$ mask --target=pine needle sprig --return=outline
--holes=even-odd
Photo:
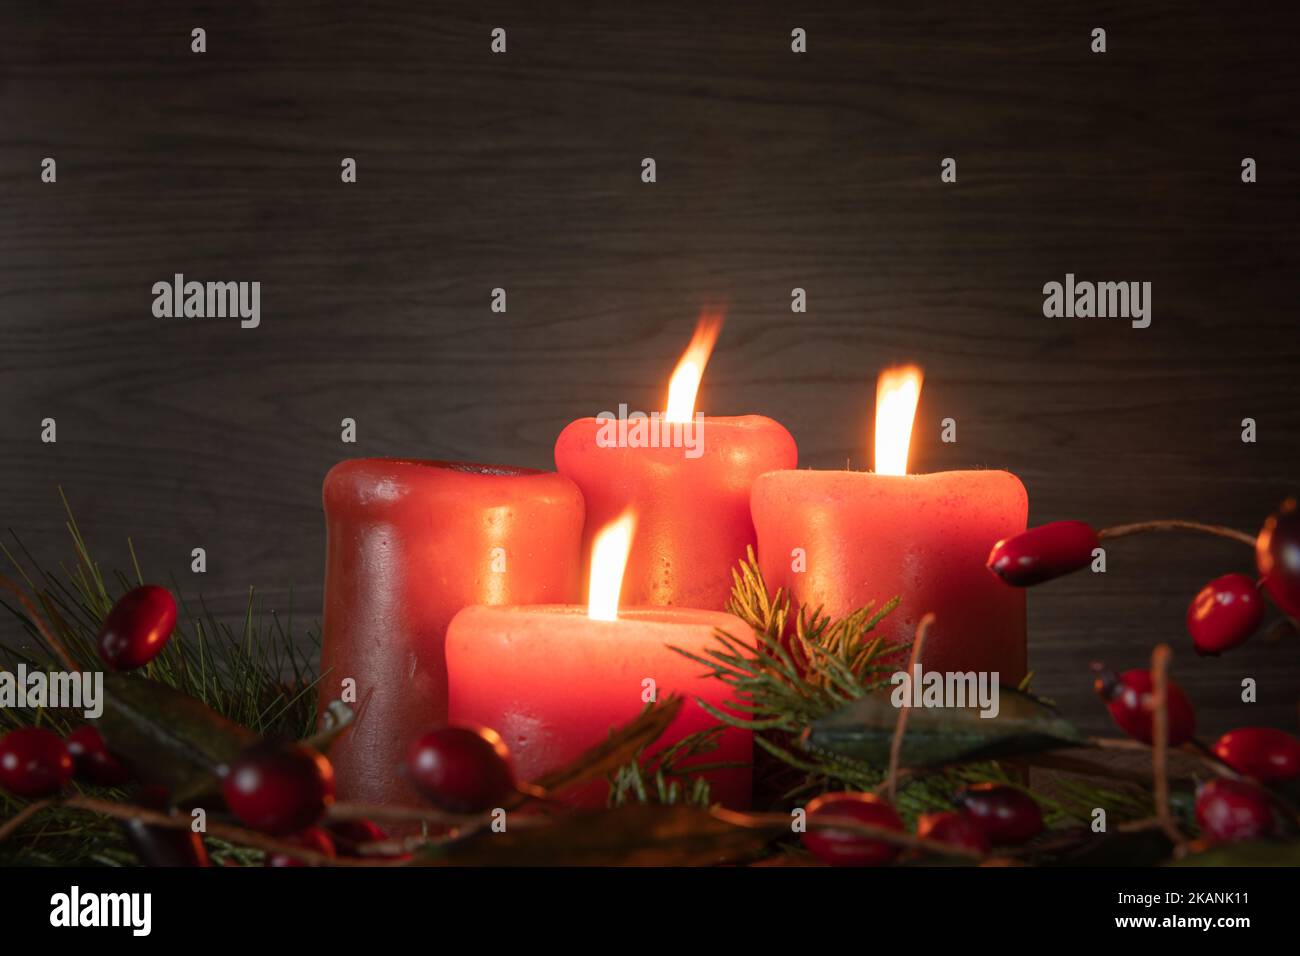
[[[609,777],[608,807],[618,807],[634,803],[707,807],[711,804],[710,782],[702,775],[712,770],[732,768],[742,765],[723,761],[703,762],[700,758],[716,750],[725,727],[718,725],[688,735],[670,746],[653,753],[644,748],[637,758],[624,765]]]
[[[753,730],[755,747],[777,764],[766,769],[767,780],[776,782],[775,797],[789,803],[829,790],[875,791],[885,782],[888,769],[842,755],[799,748],[797,739],[809,725],[888,683],[909,643],[887,643],[873,631],[900,602],[896,597],[877,607],[872,602],[840,619],[797,605],[783,588],[769,593],[752,549],[732,572],[733,590],[727,609],[754,629],[752,643],[722,631],[715,632],[716,646],[702,653],[673,649],[705,667],[709,675],[729,685],[732,697],[720,708],[696,697],[696,703],[722,724]],[[987,761],[910,774],[896,796],[897,809],[909,822],[923,812],[951,808],[954,793],[967,784],[993,782],[1024,788],[1024,778],[993,762]],[[1111,806],[1119,819],[1137,818],[1151,806],[1142,795],[1085,781],[1062,781],[1051,796],[1035,790],[1049,823],[1085,822],[1096,805]]]
[[[884,661],[905,649],[907,644],[885,644],[881,638],[870,636],[879,623],[898,606],[898,597],[877,608],[873,603],[835,620],[821,610],[797,606],[782,588],[769,595],[752,548],[732,573],[733,591],[727,609],[753,628],[754,640],[746,641],[720,630],[715,633],[717,646],[702,653],[673,649],[707,668],[710,675],[729,685],[733,695],[727,711],[698,700],[700,706],[721,722],[753,730],[798,733],[811,723],[884,683],[892,669]]]
[[[314,627],[304,631],[295,624],[292,599],[285,615],[264,608],[261,600],[251,588],[239,622],[233,626],[219,619],[201,598],[189,602],[173,577],[169,583],[178,603],[178,623],[169,644],[140,673],[198,698],[221,715],[263,735],[302,739],[314,731],[316,674],[313,662],[320,641]],[[8,574],[22,583],[77,666],[87,672],[103,670],[96,646],[101,623],[119,596],[147,581],[130,539],[126,542],[131,572],[106,574],[91,556],[65,496],[66,529],[71,539],[73,563],[50,568],[38,562],[11,530],[12,543],[0,542]],[[74,809],[50,808],[0,846],[0,861],[44,865],[130,865],[137,862],[116,822]],[[14,671],[20,662],[30,670],[60,670],[65,668],[29,613],[6,595],[0,602],[15,618],[21,630],[19,640],[0,639],[0,670]],[[83,722],[81,713],[31,707],[0,709],[0,732],[22,726],[43,726],[64,736]],[[0,821],[14,815],[26,804],[0,790]],[[209,841],[213,859],[245,857],[249,851]],[[124,792],[76,785],[82,793],[120,798]]]

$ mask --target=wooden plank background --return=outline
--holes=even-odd
[[[210,571],[192,582],[219,611],[237,617],[249,583],[282,609],[292,585],[300,611],[319,613],[324,541],[319,481],[340,457],[393,454],[551,467],[551,441],[568,420],[617,405],[654,406],[702,302],[726,301],[730,315],[702,397],[706,412],[771,414],[792,429],[806,467],[864,465],[875,372],[888,361],[916,359],[928,370],[913,461],[916,468],[1009,467],[1025,479],[1034,523],[1074,516],[1101,524],[1180,516],[1255,529],[1282,496],[1300,491],[1296,263],[1300,199],[1295,123],[1300,97],[1293,4],[886,4],[661,4],[177,3],[53,1],[0,6],[0,517],[48,561],[67,557],[56,486],[62,484],[103,564],[125,567],[128,534],[151,574],[188,573],[190,548],[206,547]],[[1158,639],[1174,642],[1176,676],[1194,695],[1207,730],[1265,721],[1294,730],[1300,671],[1296,641],[1255,642],[1222,660],[1195,659],[1182,627],[1187,600],[1209,576],[1251,567],[1240,545],[1169,537],[1115,543],[1108,573],[1058,581],[1031,594],[1031,661],[1039,688],[1092,728],[1106,721],[1089,692],[1088,661],[1138,666]],[[262,282],[262,328],[243,332],[236,322],[154,319],[150,286],[178,271],[192,278]],[[1041,286],[1069,271],[1084,279],[1153,281],[1154,321],[1145,331],[1120,320],[1044,319]],[[508,29],[509,53],[489,54],[491,27]],[[1260,703],[1240,704],[1239,681],[1258,679]],[[956,157],[960,182],[940,184],[939,161]],[[959,442],[940,444],[938,421],[956,417]],[[38,181],[42,157],[58,159],[58,184]],[[357,419],[359,443],[340,444],[339,420]],[[807,55],[788,51],[793,26],[809,31]],[[508,314],[489,312],[490,289],[508,289]],[[809,313],[790,314],[793,286],[808,289]],[[1092,27],[1108,29],[1109,53],[1089,52]],[[358,159],[358,183],[340,183],[341,157]],[[1240,183],[1243,156],[1259,161],[1259,183]],[[43,417],[58,419],[58,444],[38,440]],[[643,156],[657,159],[659,182],[639,182]],[[208,53],[188,51],[194,26],[208,30]],[[1244,416],[1258,419],[1258,443],[1238,440]]]

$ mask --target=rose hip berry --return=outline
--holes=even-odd
[[[429,731],[414,741],[408,751],[406,766],[409,778],[416,788],[438,808],[454,813],[479,813],[500,806],[515,788],[507,747],[495,731],[485,728],[458,726],[446,726]]]
[[[1134,669],[1117,676],[1110,672],[1103,672],[1096,678],[1095,691],[1106,704],[1115,723],[1130,736],[1149,745],[1154,742],[1154,683],[1150,670]],[[1168,746],[1177,747],[1191,739],[1195,732],[1195,715],[1187,696],[1177,684],[1167,680]]]
[[[66,739],[66,745],[73,758],[76,776],[86,782],[105,787],[119,787],[130,781],[131,774],[124,764],[110,752],[98,730],[90,724],[85,724],[70,733]]]
[[[1020,587],[1032,586],[1083,568],[1091,562],[1094,550],[1100,545],[1097,534],[1088,524],[1078,521],[1060,521],[1039,526],[995,543],[986,563],[988,568],[1009,585]]]
[[[1216,655],[1244,643],[1257,628],[1263,616],[1263,605],[1254,580],[1245,574],[1233,573],[1216,578],[1205,585],[1192,601],[1187,612],[1187,626],[1197,652],[1202,655]]]
[[[177,610],[175,602],[167,589],[147,584],[129,591],[118,600],[106,617],[98,637],[98,648],[101,659],[112,670],[129,670],[143,666],[159,653],[169,640],[177,620]]]
[[[1024,843],[1039,834],[1044,827],[1041,809],[1033,798],[1019,789],[1009,786],[992,783],[981,783],[965,788],[956,795],[955,801],[965,814],[985,836],[990,843],[1002,845],[1014,845]]]
[[[367,845],[383,842],[390,839],[388,832],[370,820],[362,819],[331,821],[326,827],[333,839],[338,855],[347,857],[377,859],[405,859],[409,854],[397,853],[387,853],[381,854],[360,852]]]
[[[38,728],[22,728],[8,732],[0,740],[0,787],[18,796],[26,798],[40,798],[50,796],[64,787],[72,777],[74,769],[73,758],[63,740],[51,731]]]
[[[804,845],[819,861],[832,866],[872,866],[888,864],[898,856],[901,846],[850,831],[809,826],[801,837]],[[807,805],[806,812],[809,825],[820,818],[838,817],[903,833],[903,822],[889,803],[871,794],[854,792],[834,792],[818,796]]]
[[[334,777],[332,767],[324,756],[305,744],[264,741],[247,748],[227,769],[222,781],[222,793],[231,812],[247,826],[272,834],[294,833],[306,829],[318,820],[334,799]]]
[[[975,852],[984,855],[990,851],[990,843],[983,830],[970,817],[954,811],[945,811],[924,814],[917,821],[917,836]]]
[[[323,854],[333,859],[336,855],[335,844],[329,833],[319,827],[314,826],[289,836],[283,837],[281,841]],[[263,867],[304,867],[313,865],[287,852],[275,852],[266,854]]]
[[[1295,499],[1287,499],[1277,512],[1267,519],[1256,540],[1256,554],[1257,568],[1263,579],[1265,590],[1281,610],[1293,618],[1300,618],[1300,512]]]
[[[1292,780],[1300,776],[1300,739],[1277,729],[1266,727],[1242,727],[1225,733],[1214,743],[1213,751],[1224,763],[1239,773],[1264,783]]]
[[[1205,836],[1213,842],[1233,842],[1252,839],[1271,834],[1274,826],[1272,807],[1268,796],[1257,787],[1244,781],[1215,779],[1202,786],[1196,795],[1195,816]]]

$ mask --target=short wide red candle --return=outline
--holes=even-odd
[[[911,642],[920,619],[929,611],[937,615],[920,657],[926,671],[997,671],[1003,684],[1016,685],[1027,673],[1025,591],[1005,586],[984,565],[994,542],[1026,529],[1028,502],[1024,487],[1016,476],[1003,471],[959,471],[895,476],[855,471],[777,471],[760,477],[754,485],[752,503],[761,569],[769,589],[785,588],[800,603],[839,618],[873,601],[879,607],[897,594],[902,601],[874,632],[888,643]],[[802,549],[807,568],[797,571],[798,549]]]
[[[360,458],[340,463],[326,475],[323,492],[328,534],[320,708],[339,697],[345,678],[356,681],[358,722],[330,748],[340,799],[388,803],[415,798],[399,774],[407,745],[419,732],[447,719],[444,633],[453,616],[466,605],[578,600],[583,501],[574,483],[556,473],[455,462]]]
[[[609,730],[633,719],[643,710],[648,693],[661,700],[673,691],[687,698],[680,715],[652,749],[657,751],[718,722],[695,703],[696,696],[722,709],[730,694],[727,684],[706,676],[704,666],[670,649],[675,646],[700,655],[722,646],[714,638],[715,628],[751,644],[752,630],[738,618],[721,612],[674,608],[620,608],[617,621],[589,619],[586,608],[573,606],[529,607],[469,607],[457,614],[447,633],[447,651],[451,721],[489,726],[501,735],[510,750],[517,777],[529,782],[565,765],[606,738]],[[734,809],[747,809],[750,799],[752,734],[730,726],[722,733],[719,748],[697,758],[696,763],[737,762],[745,766],[706,772],[712,799]],[[602,807],[609,787],[601,780],[562,797],[573,804]]]
[[[681,447],[603,447],[596,441],[604,423],[596,418],[579,419],[565,428],[554,447],[557,470],[577,482],[586,501],[587,519],[582,553],[590,555],[593,536],[630,507],[636,513],[636,534],[624,577],[622,600],[626,605],[665,605],[722,610],[730,597],[731,571],[756,540],[750,512],[750,490],[756,477],[766,471],[796,467],[798,450],[790,433],[776,421],[762,416],[703,417],[701,455],[689,458]]]

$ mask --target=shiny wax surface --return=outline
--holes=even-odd
[[[719,628],[741,641],[752,642],[752,630],[735,616],[719,612],[679,608],[622,608],[616,621],[592,620],[583,607],[469,607],[457,614],[448,631],[447,648],[451,720],[493,727],[509,746],[518,779],[530,781],[564,765],[606,738],[609,730],[639,715],[650,687],[661,699],[674,691],[687,698],[681,714],[655,746],[658,750],[717,722],[693,701],[697,696],[720,708],[730,695],[723,682],[703,676],[705,667],[670,649],[675,646],[701,655],[720,646],[713,635]],[[704,754],[696,762],[741,762],[746,767],[708,772],[713,798],[736,810],[748,807],[750,796],[751,733],[731,727],[723,733],[719,750]],[[563,796],[566,802],[587,806],[603,806],[609,787],[602,781]]]
[[[596,442],[602,423],[594,417],[573,422],[561,433],[554,448],[557,470],[577,482],[586,500],[587,518],[583,553],[588,556],[593,536],[630,506],[636,511],[637,525],[621,593],[623,605],[668,605],[723,610],[730,594],[731,571],[756,539],[750,512],[750,490],[759,473],[796,466],[798,452],[793,438],[780,423],[762,416],[704,418],[702,455],[692,460],[681,447],[601,447]]]
[[[420,732],[447,719],[444,641],[447,625],[460,609],[470,604],[541,603],[578,600],[583,502],[574,483],[555,473],[463,463],[361,458],[336,465],[325,478],[323,493],[328,532],[320,707],[339,697],[346,677],[356,681],[358,721],[331,749],[340,799],[380,802],[416,800],[399,773],[407,745]]]
[[[751,496],[762,570],[768,587],[785,587],[801,603],[839,617],[875,600],[877,607],[897,594],[902,602],[876,630],[889,642],[912,640],[918,622],[929,611],[937,617],[923,647],[921,662],[927,671],[999,671],[1003,683],[1016,684],[1026,673],[1025,591],[1005,585],[984,567],[994,542],[1026,529],[1028,500],[1019,478],[1004,471],[960,471],[890,477],[857,471],[776,471],[758,478]],[[794,571],[795,548],[806,553],[806,571]]]

